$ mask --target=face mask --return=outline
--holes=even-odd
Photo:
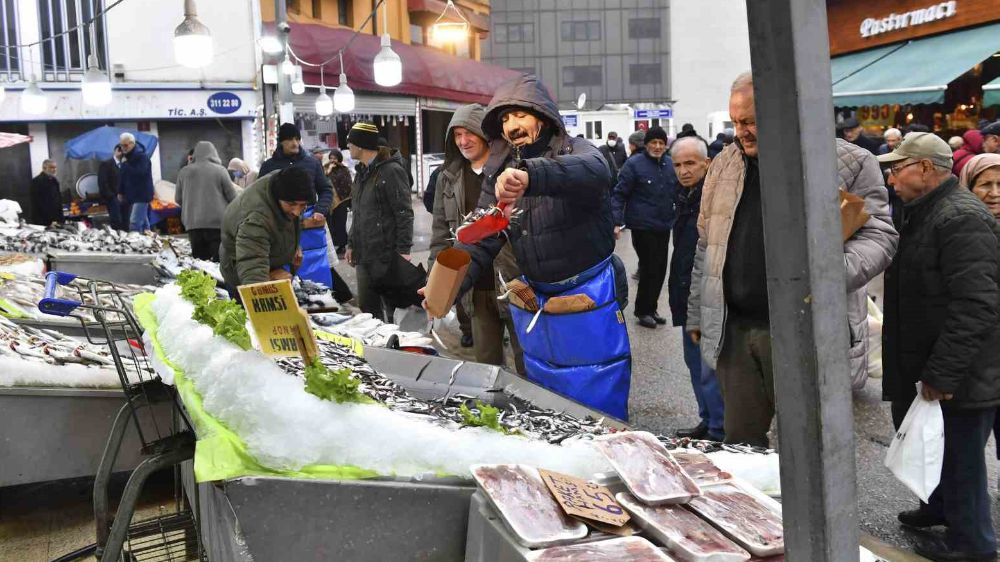
[[[617,139],[609,139],[607,142],[608,146],[613,147],[615,147],[617,143]]]

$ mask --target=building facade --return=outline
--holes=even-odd
[[[237,156],[255,164],[253,119],[258,116],[260,101],[256,80],[260,62],[255,43],[259,35],[259,9],[256,4],[235,2],[199,2],[199,18],[212,32],[214,61],[199,70],[181,66],[174,60],[173,29],[184,19],[183,2],[122,2],[96,21],[96,43],[91,46],[88,34],[79,31],[58,35],[91,19],[93,2],[85,0],[0,0],[4,25],[0,33],[5,48],[0,51],[0,81],[7,93],[0,105],[0,131],[30,134],[32,142],[0,152],[0,198],[12,198],[25,205],[30,178],[40,172],[43,159],[55,159],[64,192],[69,191],[83,174],[95,172],[98,163],[93,160],[68,160],[65,156],[64,142],[105,124],[145,131],[159,137],[159,145],[151,156],[154,180],[174,181],[188,151],[198,140],[213,140],[224,161]],[[112,103],[99,108],[84,105],[79,85],[91,51],[97,54],[101,68],[109,73],[112,83]],[[31,77],[35,77],[47,100],[46,111],[39,115],[24,112],[19,101]],[[210,102],[210,98],[229,100],[223,105]]]

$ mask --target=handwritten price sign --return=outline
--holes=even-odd
[[[567,514],[615,526],[621,526],[628,522],[630,517],[616,501],[606,487],[575,477],[555,472],[539,469],[540,474],[547,487]]]

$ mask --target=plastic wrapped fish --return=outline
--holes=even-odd
[[[681,467],[699,486],[703,486],[721,483],[732,479],[732,475],[718,468],[707,455],[701,452],[693,450],[685,450],[681,451],[671,451],[673,457]]]
[[[712,526],[684,507],[679,505],[645,506],[629,493],[618,493],[615,498],[634,518],[638,525],[652,537],[666,546],[674,558],[681,562],[745,562],[751,558],[750,554]]]
[[[556,547],[530,553],[525,557],[528,562],[674,562],[676,561],[644,538],[632,536],[587,543]]]
[[[764,557],[782,554],[784,549],[782,518],[777,512],[757,498],[731,483],[704,488],[702,495],[691,500],[689,508],[714,525],[736,542],[756,556]]]
[[[595,442],[596,447],[606,457],[633,495],[648,505],[655,505],[683,503],[700,494],[700,488],[685,472],[653,434],[646,432],[621,432],[600,437]]]
[[[471,469],[474,479],[520,544],[530,548],[542,548],[571,542],[585,538],[589,531],[584,524],[566,515],[551,494],[535,467],[524,465],[500,464],[496,465],[473,465]]]

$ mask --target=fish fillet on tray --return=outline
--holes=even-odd
[[[647,505],[655,505],[685,503],[701,493],[699,487],[681,467],[655,436],[647,432],[621,432],[599,437],[593,443],[608,460],[633,495]]]
[[[692,510],[721,530],[728,536],[755,556],[765,557],[778,555],[784,553],[783,528],[781,515],[757,498],[731,483],[727,483],[703,488],[701,496],[693,499],[687,506]]]
[[[530,553],[525,557],[530,562],[677,562],[648,541],[640,537],[624,537],[596,542],[555,547]]]
[[[673,557],[680,562],[747,562],[752,556],[711,525],[684,507],[679,505],[645,506],[630,494],[622,492],[616,495],[617,500],[634,518],[638,525],[654,539],[667,547]]]
[[[530,548],[542,548],[571,542],[585,538],[589,532],[586,525],[567,516],[551,495],[536,468],[527,465],[501,464],[497,465],[473,465],[471,469],[474,478],[520,544]]]
[[[722,470],[705,454],[699,451],[691,450],[684,451],[672,451],[671,454],[684,471],[700,486],[716,484],[731,480],[734,477],[729,473]]]

